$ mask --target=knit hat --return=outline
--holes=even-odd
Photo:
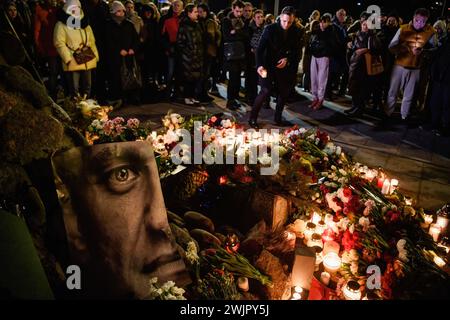
[[[64,5],[63,8],[64,12],[70,15],[76,15],[74,16],[80,15],[81,9],[81,4],[79,0],[67,0]]]
[[[126,11],[125,6],[121,3],[123,2],[118,1],[114,1],[111,6],[110,11],[113,15],[114,14],[118,11],[121,10]]]

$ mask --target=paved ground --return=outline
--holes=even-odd
[[[288,104],[283,114],[286,119],[303,127],[318,127],[328,132],[334,141],[341,146],[357,161],[375,167],[383,167],[390,177],[398,179],[401,191],[415,199],[417,205],[430,210],[435,210],[450,201],[450,138],[438,137],[420,129],[416,126],[408,127],[399,123],[394,125],[388,129],[380,128],[381,119],[374,113],[367,112],[357,118],[351,118],[342,113],[349,107],[350,101],[347,96],[333,102],[326,102],[323,109],[315,111],[308,108],[310,96],[297,87],[297,92],[306,98],[302,100]],[[155,129],[161,125],[161,119],[169,110],[185,115],[222,112],[227,111],[224,99],[217,98],[211,105],[200,107],[192,107],[177,103],[159,103],[136,106],[126,106],[114,111],[113,115],[121,115],[127,117],[137,117],[142,120],[151,121]],[[259,122],[264,128],[276,128],[273,124],[273,109],[262,109]],[[240,122],[247,123],[250,107],[233,113]],[[219,87],[222,96],[226,96],[225,87]],[[271,108],[276,107],[272,101]]]

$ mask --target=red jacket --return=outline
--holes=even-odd
[[[53,44],[53,34],[55,25],[57,21],[56,12],[57,14],[57,8],[53,7],[43,7],[37,3],[34,21],[34,39],[38,53],[44,57],[53,57],[58,55],[57,51]]]
[[[177,33],[178,33],[180,17],[175,15],[170,18],[164,21],[162,32],[163,36],[166,32],[168,35],[169,41],[172,45],[176,42],[177,38]]]

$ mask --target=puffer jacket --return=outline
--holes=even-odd
[[[177,50],[178,66],[182,69],[180,70],[182,78],[188,81],[192,81],[201,79],[204,59],[204,46],[203,33],[200,24],[192,21],[186,17],[181,20],[178,32],[176,46]]]
[[[53,38],[53,43],[62,61],[63,71],[77,71],[88,70],[96,68],[99,57],[98,51],[95,42],[95,38],[92,29],[89,25],[84,24],[82,18],[81,28],[71,28],[67,26],[65,17],[67,16],[65,15],[56,23]],[[96,58],[84,64],[77,64],[72,54],[79,48],[84,45],[90,46],[96,57]]]

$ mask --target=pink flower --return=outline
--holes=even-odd
[[[113,119],[112,122],[116,125],[117,125],[121,124],[125,122],[124,118],[120,117],[117,117]]]
[[[140,123],[138,119],[134,118],[130,118],[132,119],[128,119],[127,124],[128,127],[132,129],[136,129],[138,128]]]
[[[113,121],[109,120],[105,122],[103,126],[103,130],[106,135],[111,135],[112,131],[113,131],[114,125]]]

